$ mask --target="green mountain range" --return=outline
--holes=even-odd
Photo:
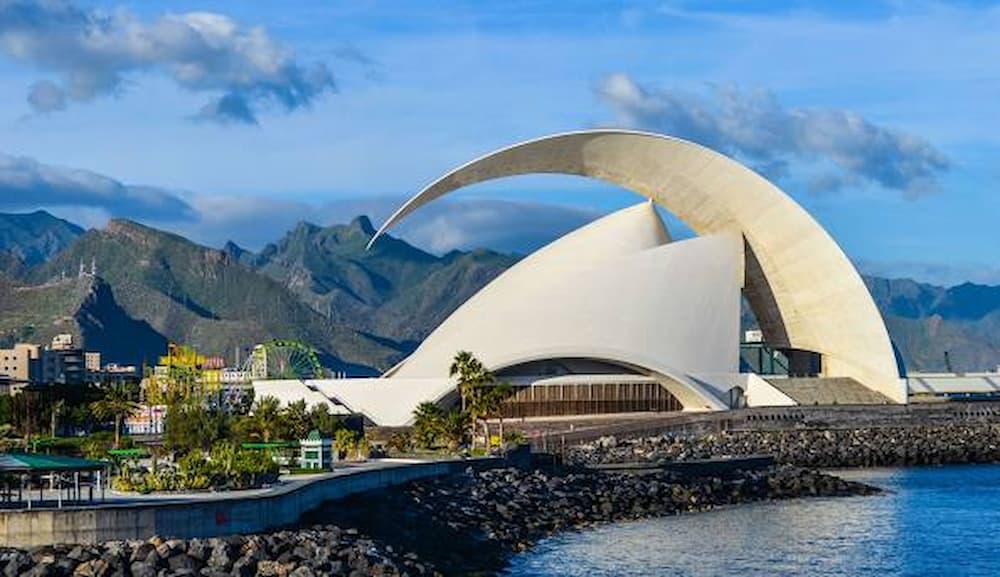
[[[181,237],[124,220],[112,220],[105,230],[90,230],[49,261],[31,269],[23,278],[31,285],[58,284],[67,277],[95,274],[107,284],[121,308],[130,318],[147,322],[156,332],[171,341],[190,344],[207,353],[235,356],[235,350],[272,339],[294,339],[309,343],[319,350],[328,366],[334,369],[369,374],[388,365],[401,355],[394,343],[371,337],[339,324],[329,322],[276,281],[235,260],[226,252],[197,245]],[[161,348],[144,352],[143,358],[153,360],[165,350]],[[52,316],[72,316],[72,312],[53,308],[49,311]],[[131,335],[123,334],[117,338],[130,339]],[[135,358],[115,360],[136,362]]]
[[[516,262],[517,258],[490,251],[454,252],[438,258],[391,236],[382,237],[369,251],[365,248],[376,232],[367,217],[361,216],[345,226],[320,227],[302,222],[277,243],[266,246],[257,257],[243,259],[258,271],[279,282],[315,310],[335,323],[399,342],[405,348],[412,348],[462,303],[501,272]]]
[[[907,279],[887,279],[868,277],[866,282],[885,320],[891,336],[908,368],[915,371],[949,371],[945,358],[946,351],[953,371],[972,371],[993,370],[1000,366],[1000,286],[987,286],[968,283],[946,288],[920,283]]]
[[[382,237],[370,251],[364,249],[375,231],[367,217],[358,217],[349,224],[324,227],[302,222],[279,240],[255,254],[230,242],[220,250],[200,246],[182,237],[125,220],[113,220],[105,229],[86,231],[41,212],[30,215],[0,215],[0,239],[7,239],[0,254],[0,345],[19,340],[45,342],[58,332],[69,332],[82,338],[87,347],[102,350],[106,360],[127,363],[156,360],[168,341],[190,344],[204,352],[234,358],[235,351],[271,339],[295,339],[314,345],[329,368],[354,374],[376,374],[403,358],[449,314],[474,293],[517,261],[517,257],[486,250],[432,255],[391,236]],[[945,350],[954,371],[990,370],[1000,363],[1000,288],[969,284],[946,288],[911,281],[869,277],[866,281],[909,370],[946,370]],[[25,230],[49,240],[41,242]]]
[[[37,211],[32,213],[22,214],[0,214],[0,271],[6,271],[21,265],[32,266],[46,261],[64,249],[85,231],[79,226],[55,217],[44,211]]]

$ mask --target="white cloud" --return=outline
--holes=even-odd
[[[317,97],[337,89],[331,71],[322,63],[307,65],[298,62],[290,51],[270,37],[263,28],[243,25],[224,15],[201,12],[167,14],[146,23],[124,8],[109,12],[86,9],[64,0],[0,0],[0,52],[54,76],[32,85],[27,99],[34,111],[44,113],[64,109],[70,102],[83,102],[118,93],[141,72],[162,72],[184,89],[213,95],[197,114],[198,119],[255,124],[259,110],[273,106],[289,111],[309,106]]]
[[[938,188],[938,177],[949,168],[949,159],[927,141],[915,135],[878,125],[853,111],[821,108],[785,108],[774,93],[765,90],[745,91],[734,86],[708,85],[704,92],[688,92],[676,89],[645,87],[626,74],[614,74],[603,79],[597,90],[599,95],[615,112],[619,121],[629,126],[659,131],[694,141],[744,160],[772,178],[784,178],[793,162],[795,170],[810,171],[807,187],[816,193],[835,190],[847,184],[872,184],[901,192],[908,198],[915,198]]]
[[[0,210],[17,210],[42,207],[86,207],[90,209],[100,209],[112,214],[127,214],[135,218],[154,218],[182,221],[194,219],[197,212],[182,198],[176,194],[161,188],[125,184],[107,176],[84,170],[47,165],[30,158],[12,156],[0,153]]]

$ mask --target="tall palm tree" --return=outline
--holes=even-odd
[[[504,427],[503,402],[513,394],[513,388],[511,384],[507,382],[500,382],[492,387],[490,393],[492,398],[491,411],[491,415],[498,419],[500,446],[502,450],[505,446],[504,441],[505,432]]]
[[[473,410],[482,420],[486,441],[486,449],[490,449],[490,438],[489,419],[498,417],[500,442],[502,448],[504,431],[503,424],[503,402],[511,394],[512,388],[510,384],[506,382],[496,384],[484,387],[480,390],[476,397]]]
[[[114,448],[120,448],[122,422],[141,408],[140,404],[133,399],[132,391],[123,383],[115,383],[104,390],[102,398],[90,404],[91,410],[96,417],[103,421],[114,420]]]
[[[465,351],[458,351],[449,369],[449,376],[457,378],[457,387],[461,400],[463,411],[467,409],[470,401],[479,386],[492,381],[493,376],[472,353]]]

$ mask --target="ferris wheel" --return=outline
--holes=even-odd
[[[290,340],[275,340],[270,342],[255,346],[244,366],[244,370],[254,379],[294,379],[303,380],[319,378],[324,375],[324,371],[313,348],[298,341]]]

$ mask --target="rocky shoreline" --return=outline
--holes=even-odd
[[[988,424],[949,424],[951,425],[896,427],[723,432],[719,434],[694,437],[679,435],[666,435],[636,439],[619,439],[607,437],[568,449],[565,458],[567,463],[584,466],[618,463],[654,463],[733,456],[772,455],[778,463],[818,469],[911,466],[1000,462],[1000,426]]]
[[[342,529],[330,524],[258,535],[182,540],[156,537],[141,541],[115,541],[94,545],[66,545],[25,550],[9,549],[0,551],[0,570],[4,576],[55,577],[155,577],[192,576],[215,577],[317,577],[321,575],[405,575],[416,576],[436,574],[432,568],[420,561],[416,554],[398,552],[358,533],[357,529]]]
[[[686,478],[663,470],[641,474],[570,470],[548,472],[507,468],[477,472],[470,469],[463,474],[412,483],[332,503],[305,518],[300,527],[262,535],[183,540],[155,538],[144,541],[110,542],[97,545],[42,547],[28,551],[11,549],[0,550],[0,571],[4,576],[141,577],[199,576],[292,577],[387,575],[493,575],[503,568],[510,556],[559,531],[580,529],[599,524],[698,511],[745,502],[802,497],[864,495],[879,492],[875,488],[806,469],[782,465],[755,471],[740,471],[724,476]]]
[[[353,526],[397,548],[414,550],[445,575],[486,575],[500,572],[512,554],[526,550],[539,540],[562,531],[582,529],[601,524],[707,510],[728,505],[758,501],[804,497],[866,495],[880,492],[876,488],[807,469],[782,465],[755,471],[737,471],[724,477],[717,476],[688,478],[663,470],[638,474],[575,470],[558,473],[512,469],[473,472],[369,494],[328,506],[313,516],[343,526]]]

